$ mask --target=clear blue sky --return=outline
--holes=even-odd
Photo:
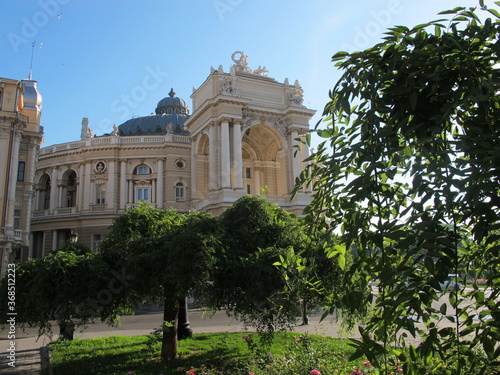
[[[360,0],[356,1],[314,0],[308,1],[246,0],[0,0],[0,48],[1,56],[0,77],[19,79],[28,78],[34,41],[33,79],[37,80],[43,99],[42,123],[45,129],[45,146],[79,140],[82,117],[88,117],[95,135],[111,132],[113,123],[120,124],[133,116],[143,116],[154,112],[157,102],[167,95],[171,87],[191,106],[192,87],[199,87],[209,74],[211,65],[215,68],[222,64],[226,73],[232,63],[231,56],[234,51],[244,51],[248,56],[248,66],[253,69],[261,65],[269,69],[269,76],[282,83],[286,77],[293,83],[297,78],[304,89],[304,105],[319,112],[310,123],[311,127],[316,124],[328,99],[328,93],[340,75],[331,62],[331,55],[340,50],[360,50],[379,42],[386,28],[395,25],[413,26],[436,18],[439,11],[461,5],[475,6],[476,0]]]

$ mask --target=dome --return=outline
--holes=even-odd
[[[156,110],[157,115],[165,114],[169,115],[172,114],[189,115],[189,110],[188,106],[184,100],[180,98],[176,97],[176,94],[172,88],[167,97],[166,97],[159,101]]]
[[[133,118],[118,126],[120,136],[151,135],[179,134],[180,135],[190,135],[184,128],[184,122],[190,115],[179,115],[175,114],[169,115],[161,114],[163,115],[155,115]]]
[[[118,126],[118,135],[123,136],[150,135],[161,135],[170,134],[189,135],[188,131],[184,130],[184,122],[189,116],[189,109],[184,100],[175,96],[175,92],[171,89],[169,96],[161,100],[158,104],[156,110],[156,114],[134,118],[131,119]]]

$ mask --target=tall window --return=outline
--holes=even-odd
[[[144,201],[148,202],[150,198],[148,197],[150,196],[149,191],[151,189],[147,188],[137,188],[136,193],[136,200],[137,202]]]
[[[94,253],[99,251],[100,243],[101,245],[102,238],[101,234],[93,234],[92,237],[92,249],[91,249]]]
[[[180,182],[178,182],[175,187],[176,197],[176,201],[184,201],[185,199],[185,194],[184,185]]]
[[[13,223],[14,229],[21,229],[21,210],[14,210],[14,221]]]
[[[20,161],[18,165],[17,181],[21,182],[25,180],[25,170],[26,164],[24,161]]]
[[[105,189],[105,185],[99,184],[100,185],[96,185],[96,204],[104,204],[105,202],[105,193],[106,193]]]

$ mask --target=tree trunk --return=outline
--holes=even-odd
[[[75,324],[71,321],[61,321],[60,323],[59,321],[60,337],[63,339],[69,340],[73,340],[74,338]]]
[[[162,359],[173,359],[177,358],[178,354],[178,324],[179,302],[178,300],[170,301],[165,296],[165,301],[163,321],[164,321],[161,355]]]

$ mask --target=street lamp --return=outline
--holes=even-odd
[[[77,243],[79,235],[75,232],[73,230],[70,234],[70,243],[75,244]]]

